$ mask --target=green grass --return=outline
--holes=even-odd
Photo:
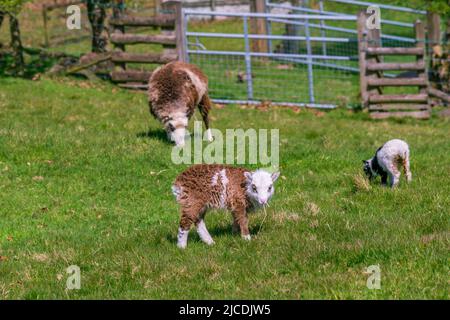
[[[181,251],[175,246],[179,215],[170,187],[176,175],[186,167],[173,165],[170,159],[171,145],[167,143],[158,123],[149,117],[146,96],[122,91],[108,85],[102,86],[71,80],[43,80],[34,82],[0,77],[0,299],[90,298],[187,299],[247,298],[286,299],[294,298],[367,299],[448,298],[448,275],[450,166],[448,137],[449,120],[435,117],[428,121],[403,120],[370,121],[367,114],[338,110],[327,113],[276,108],[266,112],[234,106],[212,110],[213,126],[223,131],[227,128],[279,128],[281,173],[266,221],[259,232],[264,215],[261,211],[249,217],[253,240],[248,243],[231,233],[231,215],[213,211],[205,220],[217,245],[207,248],[192,231],[187,250]],[[354,182],[361,173],[361,160],[370,157],[379,145],[393,137],[404,139],[410,143],[413,181],[409,186],[403,179],[397,191],[383,188],[374,182],[367,191]],[[74,264],[80,266],[82,274],[82,290],[66,291],[66,268]],[[368,290],[366,268],[375,263],[381,266],[381,290]]]

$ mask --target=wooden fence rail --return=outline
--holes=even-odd
[[[124,26],[135,27],[149,27],[147,26],[156,27],[173,27],[175,20],[175,16],[170,14],[166,14],[153,17],[145,17],[125,16],[114,18],[109,20],[109,24],[113,26],[121,26],[126,27]]]

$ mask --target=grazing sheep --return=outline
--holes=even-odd
[[[211,165],[202,164],[192,166],[178,176],[175,181],[172,190],[178,202],[181,206],[181,218],[178,233],[178,247],[184,249],[187,245],[188,234],[193,222],[197,227],[197,231],[202,241],[209,245],[215,243],[207,230],[204,220],[206,212],[209,208],[222,208],[231,210],[233,218],[233,231],[240,231],[242,237],[246,240],[251,239],[248,227],[248,217],[247,213],[259,207],[267,205],[274,192],[273,184],[279,176],[279,172],[271,174],[263,170],[259,170],[251,172],[243,168],[239,168],[222,165]]]
[[[176,61],[167,64],[158,68],[153,72],[149,82],[149,95],[150,113],[157,119],[162,122],[170,140],[174,141],[177,146],[183,146],[189,120],[195,111],[195,107],[198,106],[207,130],[208,141],[212,141],[212,135],[209,129],[209,119],[208,115],[211,108],[211,102],[207,94],[208,86],[208,82],[207,78],[197,66],[177,61]]]
[[[401,169],[403,166],[407,181],[410,182],[412,178],[410,168],[409,146],[406,142],[398,139],[394,139],[387,142],[377,150],[375,156],[368,160],[363,160],[364,166],[363,168],[365,173],[371,181],[379,174],[381,177],[381,181],[382,185],[386,185],[388,176],[390,181],[390,186],[395,187],[399,182]]]

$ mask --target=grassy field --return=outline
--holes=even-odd
[[[145,95],[121,91],[113,87],[66,79],[31,81],[0,77],[0,299],[93,298],[183,299],[194,298],[341,299],[345,298],[366,299],[448,298],[450,158],[449,120],[435,117],[428,121],[403,120],[370,121],[366,113],[353,113],[342,108],[328,113],[276,108],[266,111],[233,106],[213,109],[213,126],[223,131],[227,128],[279,128],[281,173],[265,224],[262,211],[249,217],[253,241],[247,243],[231,233],[231,218],[228,213],[212,212],[205,220],[217,245],[207,248],[192,231],[187,250],[181,251],[175,246],[179,215],[170,187],[176,175],[186,167],[173,165],[170,159],[171,145],[166,142],[159,124],[149,117]],[[382,143],[391,138],[402,138],[410,143],[413,182],[408,186],[403,179],[397,191],[383,188],[376,183],[365,188],[361,176],[361,160],[369,158]],[[81,290],[66,290],[66,267],[77,264],[81,269]],[[366,267],[379,264],[381,271],[381,290],[368,290]]]

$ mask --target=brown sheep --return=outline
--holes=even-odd
[[[209,129],[209,119],[208,115],[211,108],[211,102],[208,95],[208,79],[197,66],[178,61],[167,64],[156,69],[151,76],[149,83],[149,95],[150,113],[157,119],[162,122],[170,140],[174,141],[177,146],[183,146],[189,119],[191,118],[195,111],[195,107],[198,106],[207,130],[208,141],[212,141],[212,135]]]
[[[207,210],[211,208],[219,208],[231,210],[233,218],[233,231],[241,231],[241,235],[246,241],[251,239],[248,226],[248,213],[260,207],[266,206],[274,193],[274,183],[279,176],[279,172],[271,174],[263,170],[250,171],[244,168],[213,164],[202,164],[192,166],[178,176],[172,187],[172,191],[181,207],[181,216],[178,234],[178,247],[185,249],[187,245],[188,234],[191,227],[195,223],[199,235],[203,242],[211,246],[214,242],[207,230],[204,220]]]

